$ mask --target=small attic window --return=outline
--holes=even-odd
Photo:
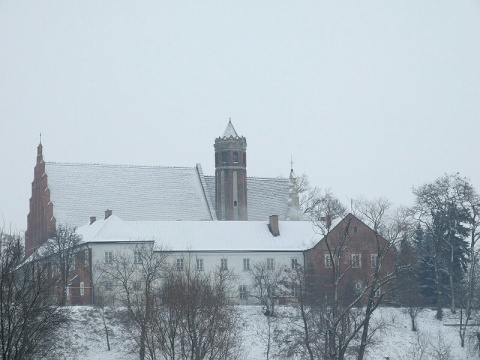
[[[238,164],[238,152],[234,151],[236,152],[233,152],[233,162],[234,164]]]

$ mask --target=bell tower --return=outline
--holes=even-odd
[[[248,220],[247,209],[247,188],[246,165],[246,138],[237,134],[230,119],[228,124],[222,136],[215,139],[214,150],[215,148],[215,191],[216,215],[218,220]]]

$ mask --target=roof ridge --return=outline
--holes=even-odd
[[[143,165],[121,164],[116,164],[94,163],[86,163],[62,162],[49,161],[44,163],[48,164],[76,166],[83,166],[88,165],[108,167],[117,167],[140,168],[165,168],[186,169],[196,169],[196,166],[176,166],[154,165]]]

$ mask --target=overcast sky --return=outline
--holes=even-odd
[[[479,139],[480,124],[480,1],[246,1],[4,1],[0,1],[0,213],[6,225],[25,230],[37,147],[41,131],[45,161],[173,166],[202,166],[205,174],[214,175],[213,139],[222,134],[230,117],[238,133],[247,137],[248,175],[263,177],[288,176],[292,155],[296,174],[307,173],[313,185],[329,189],[346,203],[350,197],[386,197],[397,205],[413,204],[412,187],[432,181],[445,173],[461,172],[480,191]]]

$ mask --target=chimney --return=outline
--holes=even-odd
[[[107,209],[105,212],[105,219],[108,219],[112,214],[112,210]]]
[[[96,217],[95,216],[91,216],[90,219],[90,225],[94,223],[96,221]]]
[[[278,219],[278,215],[271,215],[269,218],[269,222],[268,226],[270,231],[274,237],[278,236],[280,235],[279,230]]]

